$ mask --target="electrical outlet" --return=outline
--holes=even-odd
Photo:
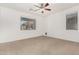
[[[45,32],[45,35],[47,35],[47,32]]]

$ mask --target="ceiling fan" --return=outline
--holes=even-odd
[[[35,11],[42,10],[41,13],[44,13],[44,11],[51,11],[51,9],[50,8],[46,8],[51,4],[47,3],[41,3],[38,5],[33,5],[39,9],[33,10]]]

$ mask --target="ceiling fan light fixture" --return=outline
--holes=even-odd
[[[44,13],[44,11],[41,11],[41,13]]]
[[[47,3],[41,3],[38,5],[33,5],[37,8],[39,9],[34,10],[32,11],[37,11],[41,10],[41,13],[44,13],[44,11],[51,11],[51,9],[47,7],[51,4]]]

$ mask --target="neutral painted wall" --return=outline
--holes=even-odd
[[[67,40],[79,42],[79,30],[74,31],[76,30],[66,30],[65,25],[66,27],[66,16],[65,18],[66,14],[70,13],[77,12],[79,13],[79,6],[77,6],[72,8],[71,8],[61,12],[54,14],[52,13],[51,15],[44,17],[46,16],[43,16],[35,14],[27,13],[11,9],[10,8],[0,7],[0,43],[13,41],[22,39],[27,38],[29,38],[39,36],[44,35],[45,32],[48,32],[48,36],[53,37],[59,38]],[[27,30],[23,31],[20,31],[20,17],[22,16],[30,18],[36,19],[36,30],[30,30],[32,31]],[[79,22],[78,24],[78,30],[79,28]],[[79,18],[79,15],[78,16]]]
[[[75,7],[65,10],[61,12],[54,14],[50,14],[52,15],[48,16],[47,21],[48,25],[47,23],[48,27],[47,32],[48,32],[48,36],[52,37],[59,38],[67,40],[79,42],[79,6],[75,6]],[[78,12],[78,30],[66,30],[66,14],[73,13],[75,12]]]
[[[44,21],[43,17],[39,15],[28,13],[22,12],[8,8],[2,7],[0,7],[0,43],[13,41],[21,39],[34,37],[43,35],[43,30],[44,32],[43,28],[45,28],[43,26],[44,24],[43,20]],[[20,17],[23,16],[24,17],[36,19],[36,30],[27,30],[21,31],[20,28]]]

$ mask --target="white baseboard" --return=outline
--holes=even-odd
[[[73,40],[61,37],[56,36],[52,36],[48,35],[48,37],[55,38],[56,38],[69,41],[75,42],[79,43],[79,41],[77,40]]]
[[[4,40],[1,40],[0,43],[4,43],[11,42],[19,40],[27,39],[36,37],[41,36],[43,35],[39,34],[36,34],[38,35],[34,35],[22,37],[14,38],[7,40],[8,39]]]

